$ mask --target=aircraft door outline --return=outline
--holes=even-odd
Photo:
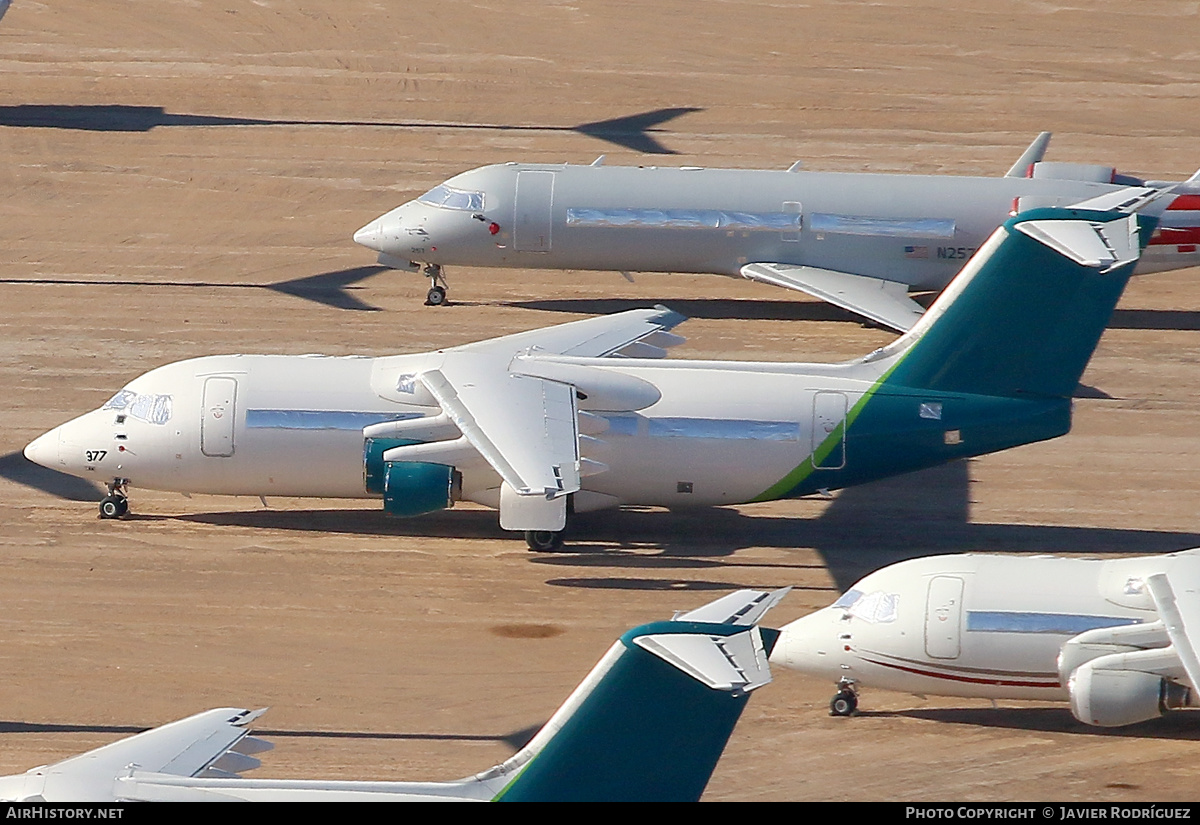
[[[781,240],[785,242],[799,242],[801,238],[802,203],[794,201],[784,201],[782,204],[782,212],[791,215],[795,215],[797,219],[794,228],[781,232]]]
[[[555,173],[551,171],[520,171],[517,175],[513,230],[513,247],[515,251],[544,253],[551,251],[552,239],[551,227]]]
[[[204,382],[201,416],[200,448],[203,455],[211,457],[232,457],[235,448],[234,437],[236,414],[237,381],[234,377],[207,377]]]
[[[814,394],[813,407],[811,448],[812,461],[814,469],[840,469],[846,466],[845,440],[846,436],[844,423],[847,415],[848,401],[845,393],[834,391],[820,391]],[[840,438],[827,455],[817,456],[817,450],[833,432],[840,429]]]
[[[962,606],[964,586],[964,580],[956,576],[939,575],[932,578],[929,583],[926,607],[925,626],[925,651],[929,657],[937,659],[957,659],[961,651]]]

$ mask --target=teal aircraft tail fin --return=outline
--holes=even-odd
[[[996,231],[909,333],[870,358],[895,357],[885,383],[920,389],[1006,397],[1071,397],[1158,220],[1126,211],[1071,208],[1034,209],[1012,218]]]
[[[767,659],[779,632],[759,628],[753,623],[788,590],[772,592],[741,591],[670,621],[645,625],[626,632],[531,742],[505,763],[477,777],[487,783],[504,782],[494,799],[501,801],[698,801],[751,692],[772,680]]]

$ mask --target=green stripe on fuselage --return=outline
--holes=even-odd
[[[788,496],[790,492],[800,486],[813,472],[817,464],[827,458],[841,442],[844,434],[862,411],[869,400],[899,365],[907,353],[904,353],[862,396],[849,411],[845,418],[821,443],[816,450],[799,465],[778,482],[751,500],[753,502],[769,501]]]

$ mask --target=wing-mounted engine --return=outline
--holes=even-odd
[[[409,516],[449,507],[463,495],[463,474],[467,474],[471,500],[499,505],[501,528],[529,532],[562,531],[571,496],[580,511],[618,504],[615,498],[581,490],[581,478],[607,470],[603,462],[581,455],[581,440],[608,427],[606,420],[585,411],[634,411],[655,404],[662,395],[653,383],[597,365],[598,360],[664,358],[669,348],[685,340],[667,331],[684,318],[662,307],[581,321],[433,353],[418,360],[377,359],[371,378],[372,389],[382,398],[429,410],[425,417],[376,425],[364,429],[364,482],[368,491],[383,494],[387,513]]]
[[[462,497],[462,475],[457,465],[470,462],[475,455],[457,427],[445,413],[422,418],[381,423],[364,428],[364,483],[367,491],[382,496],[387,514],[403,517],[414,516],[449,508]]]
[[[1162,716],[1168,709],[1182,708],[1192,704],[1192,689],[1161,674],[1178,666],[1178,659],[1172,647],[1110,654],[1094,659],[1079,667],[1070,675],[1067,684],[1073,716],[1086,724],[1108,727],[1125,726]]]
[[[1157,616],[1157,621],[1090,630],[1067,641],[1059,655],[1059,675],[1070,696],[1072,712],[1081,722],[1101,726],[1122,726],[1154,718],[1170,709],[1199,705],[1195,695],[1200,678],[1200,658],[1191,639],[1200,629],[1200,607],[1197,603],[1196,569],[1200,563],[1194,556],[1183,554],[1172,557],[1167,571],[1129,577],[1121,595],[1140,604],[1149,599]]]

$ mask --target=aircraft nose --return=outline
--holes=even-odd
[[[836,634],[830,624],[829,616],[822,610],[799,619],[783,627],[779,638],[769,659],[772,663],[811,673],[820,673],[834,657],[835,652]]]
[[[33,440],[24,449],[24,456],[29,460],[44,467],[53,469],[61,464],[60,444],[61,440],[61,428],[56,428]]]
[[[383,223],[382,219],[376,219],[361,228],[354,233],[353,240],[357,243],[374,251],[381,252],[385,251],[383,247]]]

